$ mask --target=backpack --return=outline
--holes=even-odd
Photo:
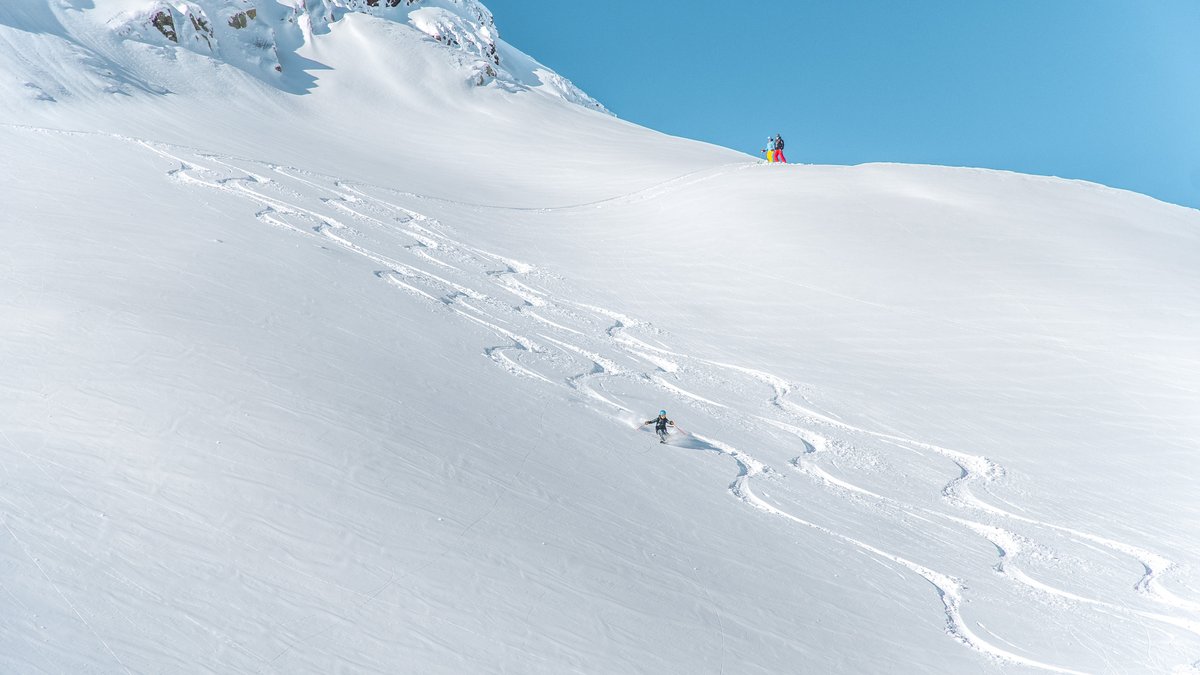
[[[784,142],[781,136],[776,137],[776,149],[781,150],[784,148]]]

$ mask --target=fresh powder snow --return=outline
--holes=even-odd
[[[983,170],[906,165],[785,166],[631,125],[501,37],[502,19],[475,0],[16,0],[0,4],[0,526],[0,673],[1200,673],[1200,255],[1200,212],[1090,183]],[[665,408],[678,425],[664,446],[644,423]]]

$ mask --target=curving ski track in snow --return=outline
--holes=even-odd
[[[537,267],[452,239],[437,221],[394,201],[373,197],[359,185],[290,167],[219,155],[120,136],[178,166],[166,175],[183,186],[221,191],[254,202],[256,220],[290,234],[333,244],[372,263],[374,276],[435,309],[457,316],[506,342],[482,348],[483,354],[511,375],[577,392],[602,414],[626,422],[633,411],[610,393],[598,391],[606,379],[622,379],[650,386],[715,415],[741,416],[747,404],[734,399],[722,401],[675,384],[688,375],[703,375],[712,380],[721,372],[756,381],[771,391],[765,408],[750,413],[754,418],[801,441],[805,453],[791,461],[793,468],[833,494],[885,503],[900,513],[919,513],[949,522],[991,543],[999,553],[996,570],[1014,583],[1056,598],[1105,611],[1121,618],[1140,617],[1200,634],[1200,621],[1121,606],[1035,581],[1016,565],[1025,537],[1002,527],[899,502],[829,473],[818,462],[836,446],[853,450],[855,444],[832,439],[834,433],[872,439],[911,451],[926,450],[955,464],[960,472],[938,488],[945,502],[954,508],[1057,532],[1137,560],[1146,572],[1132,587],[1138,595],[1184,613],[1200,612],[1200,603],[1181,598],[1162,587],[1161,578],[1174,564],[1167,558],[1137,546],[999,508],[974,495],[971,487],[993,483],[1005,477],[1005,468],[985,457],[853,425],[788,400],[796,387],[786,379],[762,370],[682,353],[629,335],[630,328],[661,333],[650,324],[616,311],[562,297],[543,286],[549,279]],[[765,463],[719,440],[692,433],[685,447],[718,453],[733,460],[739,470],[728,491],[752,509],[819,532],[834,540],[898,565],[931,584],[942,602],[947,635],[988,658],[1050,672],[1081,672],[1037,660],[984,640],[963,617],[965,582],[908,558],[786,511],[758,497],[751,484],[756,477],[780,475]],[[644,199],[715,175],[710,171],[686,175],[631,194],[557,209],[591,207],[617,201]],[[397,199],[428,200],[432,197],[392,191]],[[413,257],[402,261],[393,253],[380,253],[398,247]],[[304,191],[289,188],[285,183],[303,185]]]

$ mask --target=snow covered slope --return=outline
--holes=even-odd
[[[903,166],[764,166],[738,153],[638,129],[586,104],[530,59],[496,41],[507,74],[477,85],[477,54],[429,37],[425,9],[476,37],[492,29],[477,2],[429,2],[394,8],[338,3],[258,3],[255,17],[275,34],[281,69],[227,55],[229,32],[215,55],[128,30],[132,16],[155,2],[27,0],[0,5],[0,186],[0,525],[0,672],[761,673],[798,672],[1196,672],[1200,664],[1200,507],[1192,481],[1200,462],[1200,213],[1096,185],[987,171]],[[680,427],[666,446],[638,425],[664,406]],[[179,2],[212,18],[242,2]]]

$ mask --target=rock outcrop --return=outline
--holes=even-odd
[[[479,0],[151,0],[143,10],[124,15],[117,23],[117,32],[128,39],[184,49],[218,59],[267,79],[284,72],[280,57],[280,43],[295,46],[330,31],[330,26],[351,13],[363,13],[410,26],[448,49],[453,59],[463,68],[465,80],[481,87],[498,81],[505,86],[548,86],[548,90],[571,102],[603,111],[603,107],[562,77],[543,68],[530,68],[527,56],[516,52],[519,67],[506,64],[494,16]]]
[[[248,0],[217,0],[177,2],[166,0],[158,0],[143,11],[127,15],[118,23],[117,32],[127,38],[153,43],[172,44],[206,56],[211,56],[248,70],[266,69],[278,72],[282,71],[273,28],[260,21],[258,9]]]

